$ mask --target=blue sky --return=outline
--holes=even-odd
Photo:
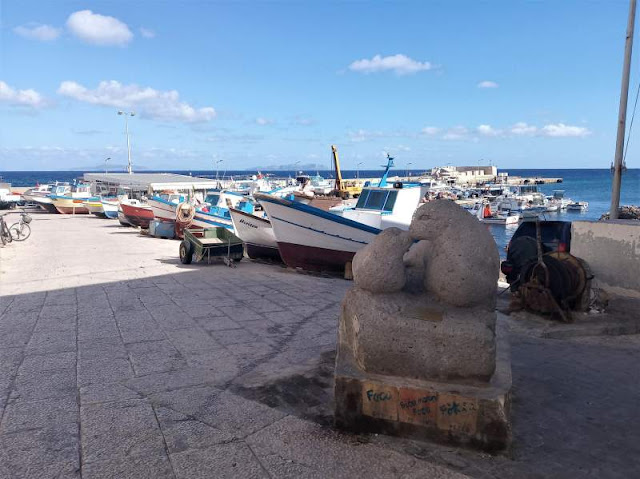
[[[396,157],[398,167],[424,168],[446,164],[463,165],[489,161],[503,168],[608,167],[613,157],[628,2],[624,1],[303,2],[107,1],[102,2],[3,0],[0,63],[0,170],[53,169],[97,166],[108,156],[113,164],[126,164],[124,120],[117,110],[136,111],[130,123],[133,165],[164,169],[208,169],[219,159],[227,170],[301,162],[329,165],[331,143],[338,144],[344,168],[377,168],[386,150]],[[640,138],[632,137],[627,166],[639,167]],[[634,73],[631,88],[630,111],[639,77]],[[635,54],[633,73],[638,70]]]

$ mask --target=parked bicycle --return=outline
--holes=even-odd
[[[6,245],[8,243],[12,241],[12,236],[6,223],[4,219],[4,216],[9,213],[5,213],[5,214],[0,215],[0,239],[2,243],[2,245]]]
[[[20,220],[9,227],[10,236],[16,241],[22,241],[27,239],[31,235],[31,230],[29,224],[32,220],[31,216],[29,215],[23,210],[20,216]]]

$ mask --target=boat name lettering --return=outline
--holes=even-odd
[[[253,228],[258,229],[258,226],[255,225],[244,220],[245,219],[240,219],[239,223],[241,223]]]

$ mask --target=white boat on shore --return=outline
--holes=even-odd
[[[351,261],[356,252],[371,241],[381,231],[392,226],[407,230],[414,212],[423,197],[423,190],[419,185],[413,186],[397,184],[395,188],[375,187],[367,187],[363,189],[355,207],[342,210],[337,214],[287,199],[258,193],[254,196],[264,208],[270,220],[282,259],[290,267],[316,271],[343,271],[346,263]]]
[[[253,259],[263,258],[281,260],[277,242],[270,221],[266,218],[261,217],[231,207],[229,210],[236,235],[245,243],[247,255]]]

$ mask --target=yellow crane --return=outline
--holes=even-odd
[[[337,148],[335,145],[331,145],[334,167],[336,175],[335,188],[338,195],[344,199],[353,198],[358,197],[362,190],[362,182],[355,180],[343,180],[341,172]]]

